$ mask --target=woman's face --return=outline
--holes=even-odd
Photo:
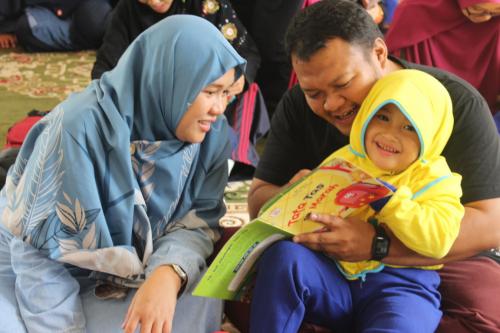
[[[139,2],[147,5],[154,11],[160,14],[163,14],[167,12],[170,8],[174,0],[138,0]]]
[[[235,79],[235,70],[231,69],[222,76],[205,87],[200,92],[181,119],[175,131],[176,136],[179,140],[192,143],[199,143],[203,141],[206,135],[210,130],[212,124],[216,121],[218,116],[224,112],[227,105],[228,99],[229,88],[233,83]]]

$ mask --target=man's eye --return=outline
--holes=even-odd
[[[337,89],[341,89],[347,87],[350,83],[352,81],[348,81],[344,83],[336,84],[335,86]]]

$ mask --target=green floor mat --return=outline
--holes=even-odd
[[[0,149],[5,143],[5,136],[8,129],[12,124],[24,118],[31,109],[48,110],[52,108],[67,97],[70,93],[81,90],[87,86],[90,81],[90,73],[95,57],[95,51],[64,53],[23,53],[18,50],[0,50]]]

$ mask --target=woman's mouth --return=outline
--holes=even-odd
[[[200,120],[198,122],[202,131],[205,132],[211,131],[210,130],[212,122],[208,120]]]

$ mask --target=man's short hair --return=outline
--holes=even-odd
[[[307,60],[320,49],[324,47],[326,42],[334,38],[339,38],[351,44],[355,44],[360,46],[369,51],[374,45],[376,38],[384,38],[378,27],[366,10],[354,2],[345,0],[323,0],[306,8],[297,14],[292,20],[288,28],[285,38],[285,48],[289,57],[292,54],[303,60]]]

